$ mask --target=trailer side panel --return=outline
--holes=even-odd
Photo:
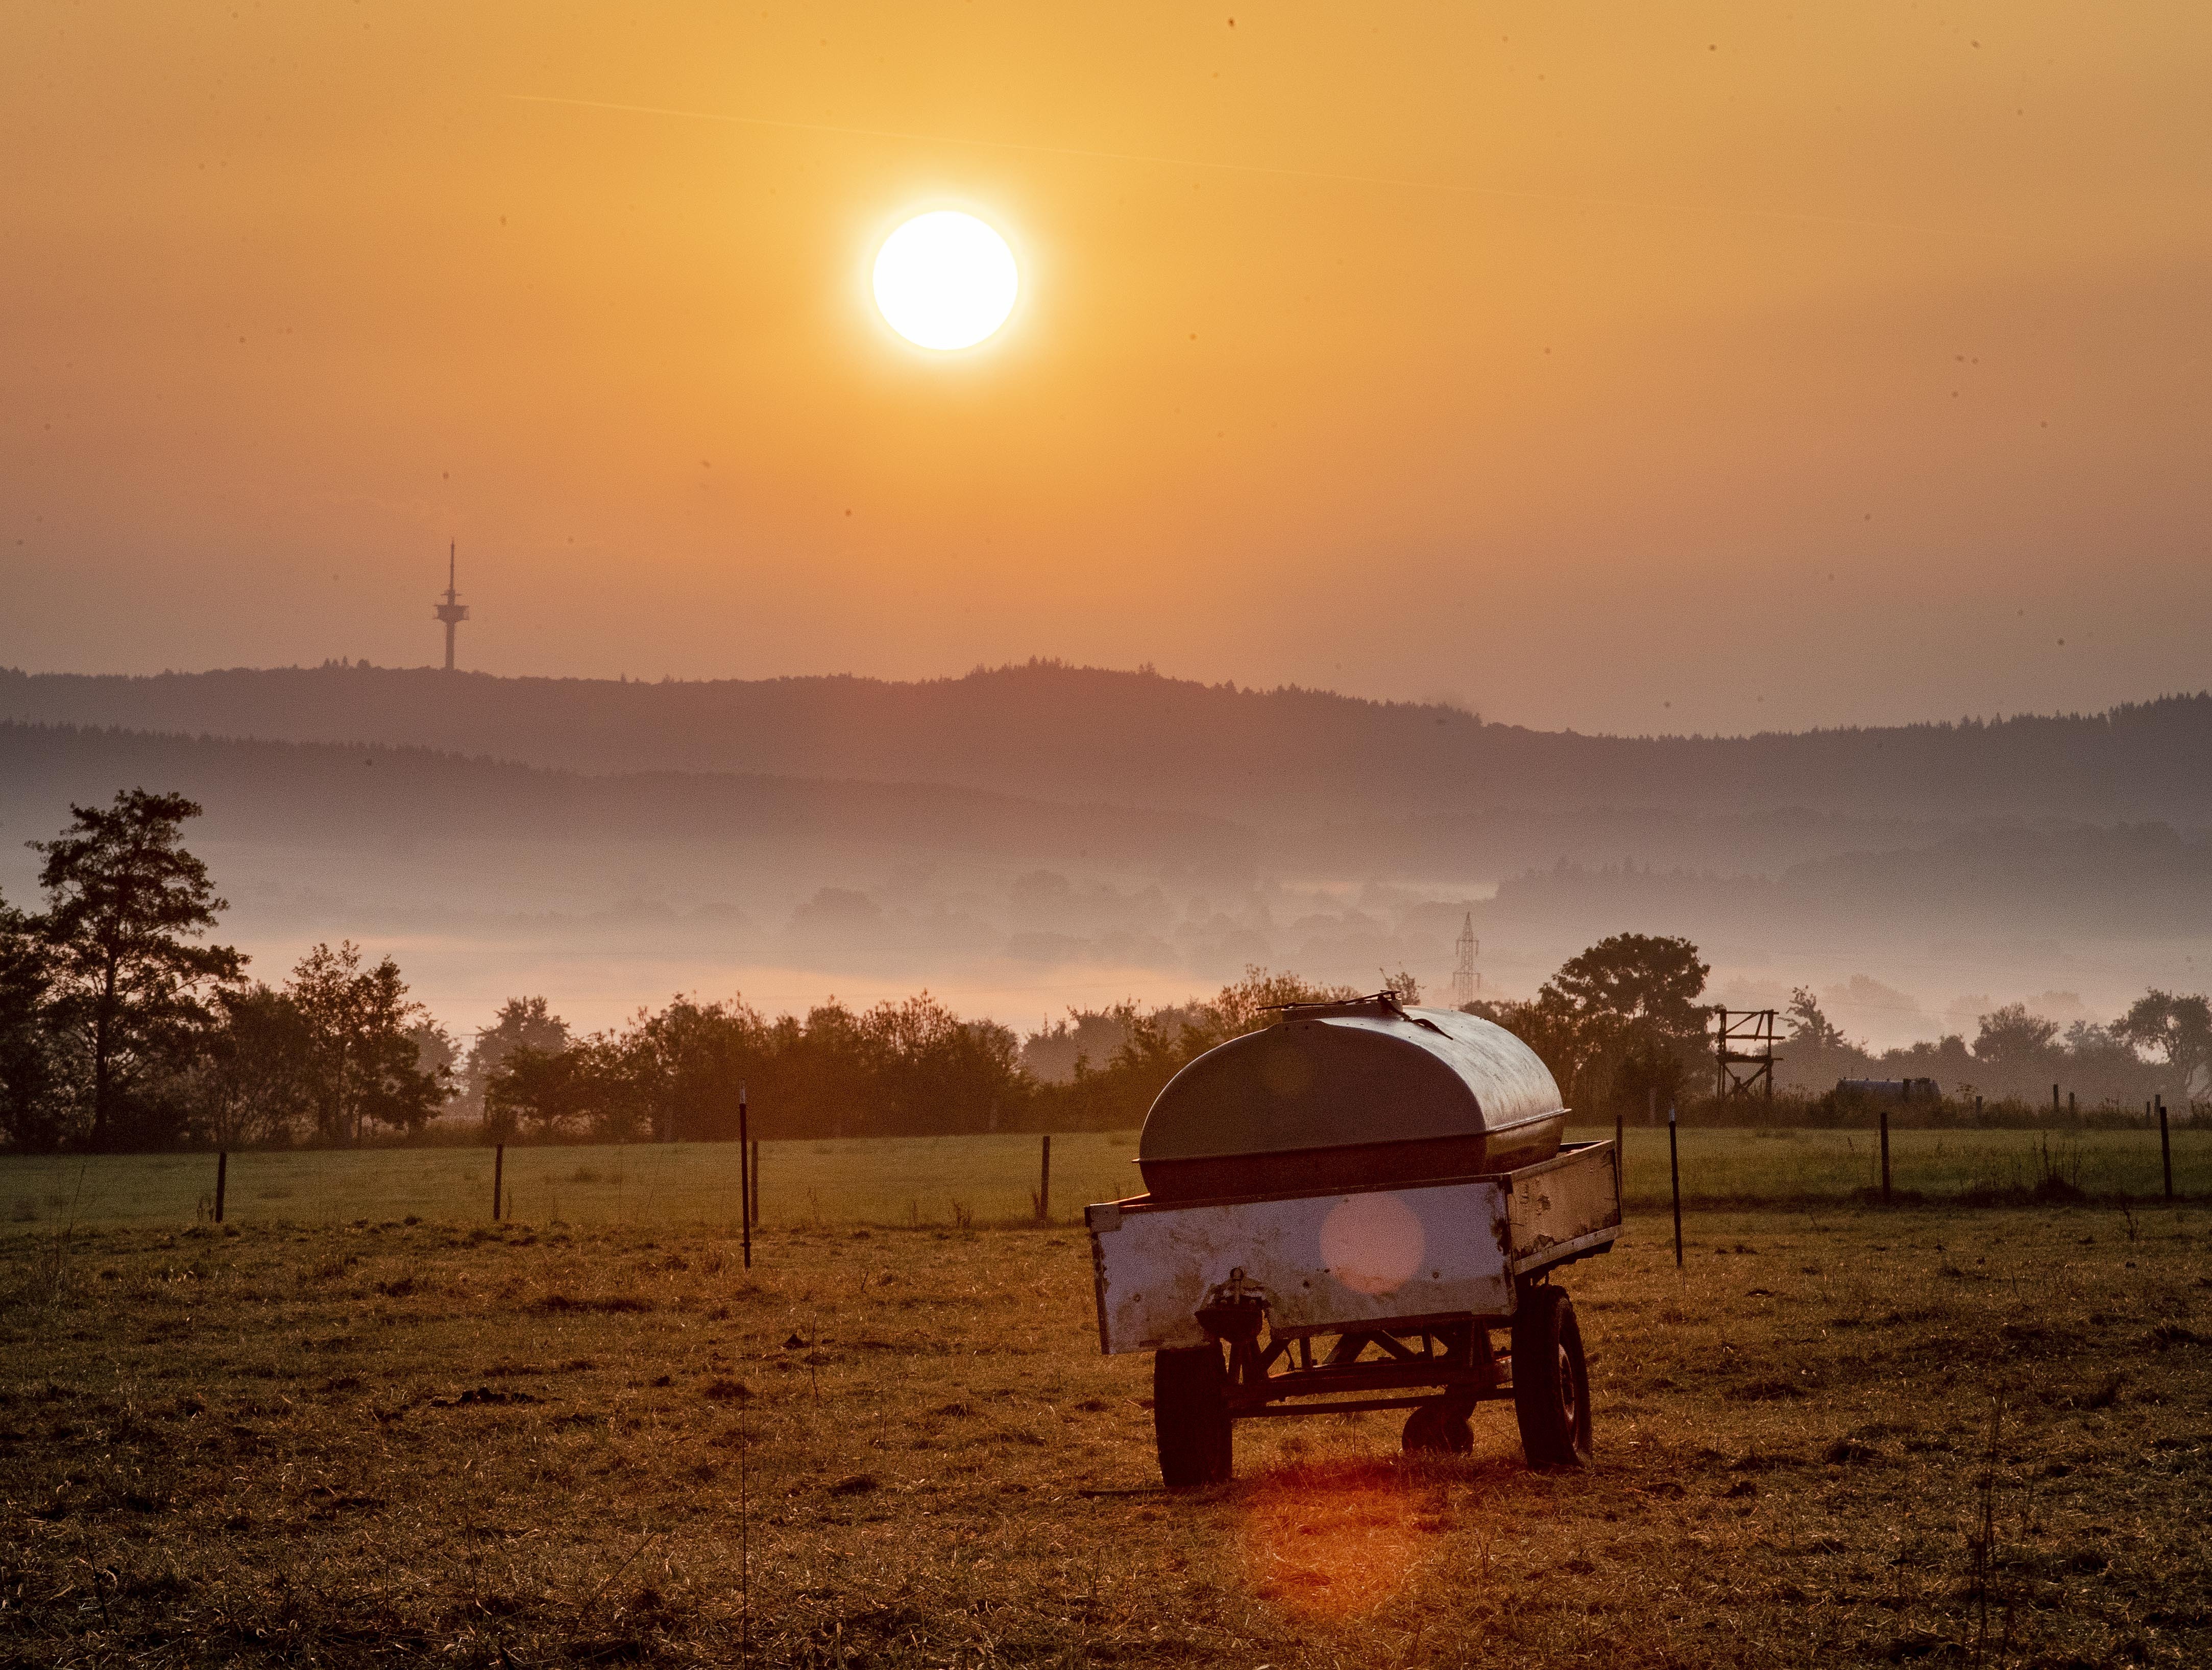
[[[1218,1203],[1118,1203],[1090,1208],[1102,1347],[1109,1354],[1205,1344],[1195,1315],[1237,1270],[1266,1299],[1273,1329],[1352,1328],[1409,1316],[1508,1315],[1514,1303],[1507,1190],[1491,1177],[1400,1188]]]
[[[1510,1174],[1512,1266],[1515,1275],[1538,1270],[1610,1242],[1621,1224],[1619,1154],[1612,1142],[1565,1148],[1556,1159]]]

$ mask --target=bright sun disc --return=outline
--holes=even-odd
[[[974,216],[950,210],[926,214],[903,223],[884,241],[873,266],[873,292],[880,311],[891,327],[911,343],[933,350],[954,350],[975,345],[995,332],[1011,314],[1018,288],[1018,273],[1012,250],[997,232]]]

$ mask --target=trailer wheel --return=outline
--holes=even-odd
[[[1154,1415],[1158,1454],[1164,1482],[1172,1488],[1226,1481],[1233,1471],[1231,1426],[1226,1400],[1226,1380],[1219,1346],[1212,1343],[1201,1347],[1159,1349],[1154,1357]]]
[[[1573,1306],[1565,1290],[1547,1284],[1524,1288],[1511,1332],[1512,1379],[1516,1412],[1528,1464],[1534,1468],[1577,1465],[1592,1453],[1592,1436],[1586,1362]]]
[[[1407,1418],[1403,1430],[1401,1448],[1407,1453],[1443,1453],[1464,1455],[1473,1449],[1473,1437],[1468,1406],[1437,1399],[1418,1406]]]

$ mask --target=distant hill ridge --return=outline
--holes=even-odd
[[[592,774],[659,770],[946,785],[1066,803],[1133,805],[1220,817],[1335,822],[1509,808],[1636,807],[1753,812],[1786,807],[1895,817],[2051,817],[2094,821],[2163,819],[2187,828],[2212,825],[2212,695],[2177,695],[2083,714],[1720,738],[1589,736],[1496,725],[1445,705],[1379,701],[1292,687],[1266,690],[1039,661],[911,683],[845,676],[658,683],[518,677],[348,665],[141,676],[0,673],[0,719],[290,741],[415,746]]]
[[[811,780],[734,773],[580,773],[393,744],[300,743],[0,721],[0,844],[46,835],[61,825],[70,802],[103,804],[119,788],[136,785],[182,792],[204,805],[208,838],[335,847],[419,838],[538,842],[678,841],[802,850],[848,841],[1027,857],[1092,857],[1102,862],[1203,862],[1243,871],[1255,845],[1248,830],[1199,815],[1042,802],[955,786]]]

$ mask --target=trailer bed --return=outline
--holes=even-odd
[[[1262,1306],[1273,1337],[1512,1319],[1525,1280],[1553,1266],[1609,1249],[1621,1226],[1619,1157],[1612,1142],[1564,1145],[1555,1157],[1509,1172],[1337,1192],[1164,1202],[1147,1196],[1088,1206],[1102,1352],[1109,1354],[1203,1346],[1210,1337],[1198,1314],[1224,1298]]]

